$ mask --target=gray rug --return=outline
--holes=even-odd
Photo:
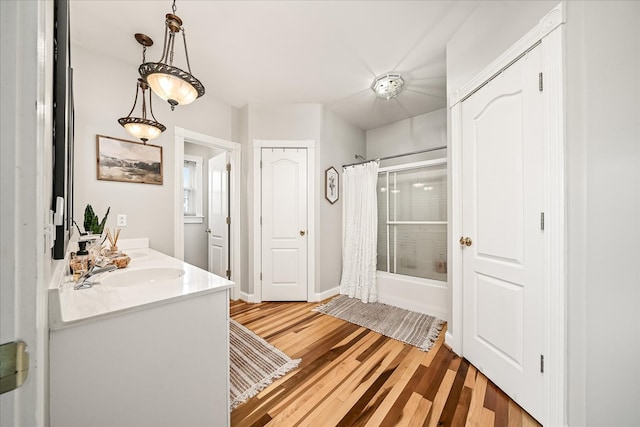
[[[280,377],[298,366],[300,359],[293,360],[272,345],[237,322],[231,319],[229,323],[230,355],[230,409],[232,410],[245,401],[258,393],[272,383],[273,379]]]
[[[417,347],[424,351],[428,351],[436,341],[445,323],[444,321],[432,316],[403,309],[379,303],[363,303],[359,300],[342,295],[312,310],[322,313],[356,324],[389,337]]]

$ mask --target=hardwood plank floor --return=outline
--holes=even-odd
[[[359,326],[310,310],[318,304],[308,303],[272,303],[250,304],[240,301],[232,301],[229,308],[232,317],[293,358],[302,358],[298,368],[275,382],[256,396],[236,408],[231,414],[231,425],[239,427],[260,426],[311,426],[315,427],[348,426],[538,426],[540,425],[466,360],[459,357],[443,344],[444,332],[432,350],[427,353]]]

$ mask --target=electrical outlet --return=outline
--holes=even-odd
[[[126,214],[118,214],[117,217],[117,226],[120,227],[126,227],[127,225],[127,218]]]

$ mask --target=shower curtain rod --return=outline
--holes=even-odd
[[[447,149],[447,146],[442,146],[416,151],[412,152],[403,154],[388,156],[380,158],[369,160],[365,160],[365,161],[348,164],[343,165],[343,168],[356,165],[367,163],[374,160],[379,161],[392,159],[411,155],[420,154],[443,149]]]

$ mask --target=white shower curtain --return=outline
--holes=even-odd
[[[377,194],[378,162],[373,162],[343,168],[343,256],[342,276],[340,284],[340,294],[359,299],[364,303],[377,301],[376,271],[377,267]]]

